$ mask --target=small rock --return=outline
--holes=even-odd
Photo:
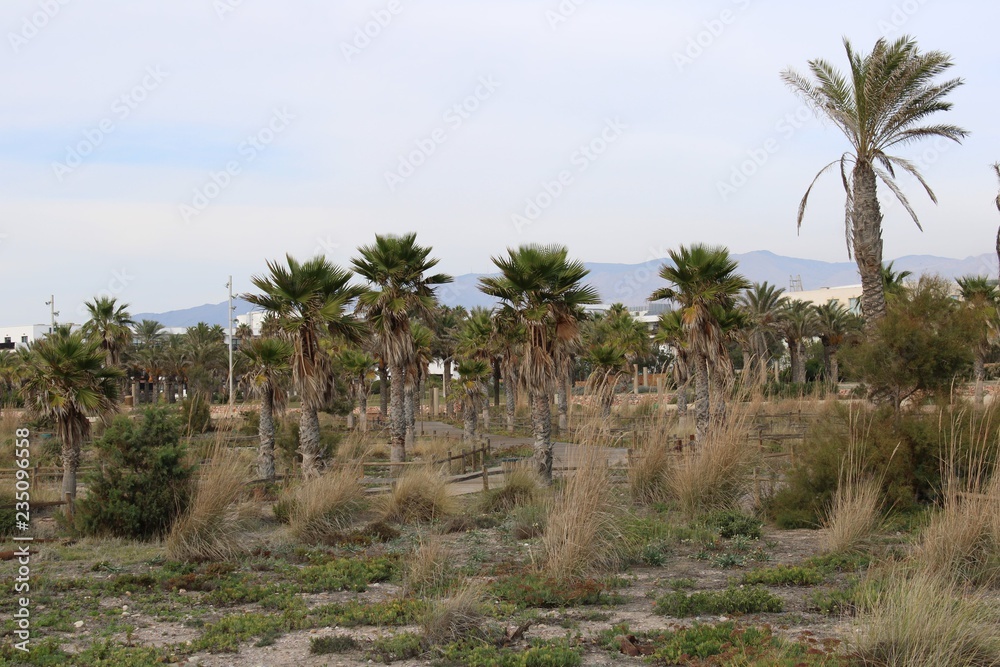
[[[84,623],[85,622],[81,620],[79,621],[74,622],[74,626],[75,628],[79,628],[83,627]]]
[[[179,594],[184,594],[187,592],[186,589],[181,588],[177,590]]]
[[[129,606],[127,605],[123,605],[122,609],[127,612],[129,610]]]

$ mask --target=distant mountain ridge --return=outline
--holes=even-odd
[[[808,290],[861,283],[854,261],[830,262],[780,256],[767,250],[732,255],[739,263],[739,272],[753,282],[766,282],[788,289],[792,278],[801,278],[803,289]],[[641,264],[585,263],[589,271],[588,282],[598,290],[604,303],[620,302],[630,306],[642,306],[652,292],[666,283],[657,274],[665,259],[655,259]],[[997,275],[998,268],[997,257],[991,253],[959,259],[922,255],[905,256],[894,260],[894,269],[911,271],[915,276],[925,273],[938,274],[947,278],[984,274],[992,277]],[[154,319],[169,327],[184,327],[203,322],[228,326],[227,302],[160,313],[143,313],[132,316],[135,320]],[[477,289],[479,278],[490,274],[456,275],[454,282],[437,289],[441,302],[450,306],[460,305],[468,308],[493,305],[494,301]],[[236,299],[236,315],[244,314],[254,307],[248,302]]]

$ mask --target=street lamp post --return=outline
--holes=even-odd
[[[229,371],[229,402],[230,406],[234,405],[235,398],[234,385],[233,362],[233,341],[234,337],[233,320],[233,314],[234,310],[232,286],[233,288],[232,276],[229,276],[227,287],[229,291],[228,296],[228,303],[229,307],[228,311],[229,321],[228,359]]]
[[[50,295],[50,300],[44,303],[50,306],[50,334],[53,334],[55,329],[56,323],[56,318],[59,314],[59,312],[55,310],[54,303],[54,295]]]

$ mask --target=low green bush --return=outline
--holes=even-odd
[[[748,585],[760,584],[768,586],[811,586],[819,584],[825,579],[825,575],[818,568],[786,565],[778,565],[773,567],[756,569],[746,573],[742,579],[742,583]]]
[[[729,539],[740,536],[753,540],[761,539],[763,522],[754,517],[737,510],[725,510],[712,513],[706,517],[705,522],[711,527],[718,529],[721,537]]]
[[[370,583],[387,581],[397,575],[398,569],[398,558],[381,556],[364,559],[356,558],[337,559],[321,564],[304,567],[298,574],[298,579],[303,585],[305,590],[312,593],[345,590],[364,593]]]
[[[606,587],[603,583],[593,579],[584,579],[562,580],[535,573],[520,573],[496,581],[491,587],[492,594],[500,599],[514,604],[520,607],[534,607],[549,608],[599,604],[606,601]]]
[[[412,659],[424,652],[424,640],[420,635],[409,633],[398,634],[375,639],[368,654],[372,659],[387,664],[400,660]]]
[[[781,612],[783,608],[782,600],[758,585],[746,587],[730,587],[723,591],[698,592],[687,594],[682,591],[667,593],[656,601],[654,610],[657,614],[680,618],[708,614],[731,614],[776,613]]]
[[[319,655],[337,654],[355,650],[360,646],[354,638],[347,635],[334,635],[327,637],[315,637],[310,639],[310,654]]]

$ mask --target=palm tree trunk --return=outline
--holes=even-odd
[[[542,390],[537,390],[532,393],[532,419],[534,438],[534,452],[533,456],[538,474],[547,482],[552,482],[553,449],[551,435],[551,414],[548,391]]]
[[[273,389],[266,392],[262,398],[259,419],[259,436],[260,442],[257,461],[258,479],[273,480],[275,476],[274,454],[275,438],[275,427],[273,413]]]
[[[320,429],[317,408],[304,402],[301,408],[299,430],[299,452],[302,458],[302,474],[305,479],[310,479],[319,476],[318,462],[320,454]]]
[[[798,383],[798,368],[799,350],[798,341],[789,339],[786,342],[788,346],[790,359],[790,379],[793,384]]]
[[[404,404],[405,426],[405,443],[407,448],[412,448],[414,443],[415,433],[415,388],[411,383],[407,383],[404,388]]]
[[[389,407],[391,392],[391,388],[389,382],[388,370],[385,363],[380,361],[378,365],[378,374],[380,381],[380,414],[382,419],[385,420],[389,417]]]
[[[468,443],[474,443],[477,423],[476,402],[471,394],[467,392],[463,402],[463,420],[464,424],[463,437],[463,442]]]
[[[500,407],[500,390],[502,373],[501,370],[500,357],[494,357],[492,362],[493,366],[494,407]]]
[[[676,401],[677,409],[677,414],[680,416],[686,416],[688,411],[687,394],[689,384],[689,380],[678,386]]]
[[[390,433],[390,461],[395,462],[405,462],[406,442],[406,421],[403,392],[402,388],[405,383],[405,368],[401,365],[397,365],[390,369],[394,389],[390,392],[389,411]]]
[[[75,500],[77,487],[77,472],[79,465],[81,450],[80,443],[77,437],[76,431],[72,423],[73,417],[68,416],[60,419],[62,446],[63,477],[62,486],[62,495],[64,499],[67,493]]]
[[[610,421],[614,398],[614,386],[609,386],[602,389],[600,393],[601,415],[605,426],[610,428]]]
[[[508,371],[504,379],[504,390],[506,402],[506,413],[507,429],[509,433],[513,433],[515,429],[516,411],[516,381],[513,372]]]
[[[695,403],[696,439],[702,443],[708,431],[710,416],[710,399],[708,369],[708,360],[704,356],[696,355],[695,360]]]
[[[794,377],[793,382],[797,384],[806,384],[805,357],[802,340],[798,340],[795,344],[796,352],[793,369]]]
[[[723,386],[716,371],[712,370],[709,374],[710,379],[711,395],[715,403],[712,410],[712,418],[715,424],[724,425],[726,421],[727,414],[726,405],[726,398],[723,390]]]
[[[881,273],[883,253],[883,244],[881,234],[882,215],[877,197],[876,175],[870,164],[859,162],[853,170],[853,212],[852,237],[855,260],[861,277],[862,285],[861,305],[865,321],[865,330],[869,333],[873,332],[877,323],[885,317],[886,307],[883,282]]]
[[[558,432],[566,431],[568,423],[568,400],[567,383],[564,376],[557,381],[556,394],[556,401],[558,417]]]
[[[451,386],[452,372],[452,359],[449,358],[444,361],[443,368],[443,388],[446,394],[445,398],[446,416],[449,420],[453,418],[454,414],[454,399],[453,395],[446,393]]]
[[[983,352],[977,348],[974,355],[974,371],[973,375],[975,382],[975,390],[974,399],[976,405],[981,406],[984,404],[984,390],[983,383],[985,379],[985,361]]]
[[[362,433],[367,433],[368,429],[367,411],[368,399],[368,391],[364,384],[363,380],[358,390],[359,418],[359,426]]]
[[[837,354],[837,348],[834,346],[830,354],[830,376],[832,379],[832,388],[836,391],[839,385],[839,360]]]

